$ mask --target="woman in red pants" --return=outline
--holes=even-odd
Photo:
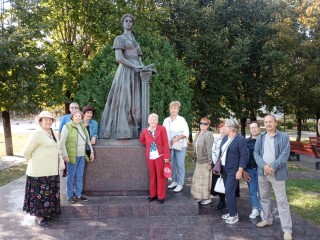
[[[158,199],[158,203],[161,204],[165,201],[166,193],[166,179],[163,174],[164,166],[164,162],[169,162],[170,154],[167,135],[165,127],[158,125],[158,115],[154,113],[151,113],[148,118],[149,128],[144,129],[140,137],[140,142],[146,146],[146,158],[149,171],[149,176],[150,194],[146,201],[150,202],[157,199]]]

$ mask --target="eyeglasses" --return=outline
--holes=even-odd
[[[77,107],[69,107],[72,109],[80,109]]]
[[[200,122],[200,125],[205,125],[205,126],[209,124],[205,122]]]

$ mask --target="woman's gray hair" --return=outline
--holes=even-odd
[[[157,122],[159,118],[157,114],[153,113],[151,113],[148,117],[148,121],[153,117],[155,117],[157,120]]]
[[[233,131],[237,131],[239,127],[239,125],[238,121],[234,118],[229,118],[231,119],[227,119],[225,122],[225,126],[226,126],[230,127]]]

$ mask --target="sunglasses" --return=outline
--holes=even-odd
[[[200,122],[200,125],[205,125],[205,126],[209,124],[205,122]]]

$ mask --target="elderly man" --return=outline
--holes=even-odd
[[[285,184],[288,177],[288,166],[287,162],[290,154],[290,144],[288,135],[276,129],[277,123],[276,118],[272,115],[267,115],[264,119],[264,123],[266,130],[257,139],[254,149],[254,157],[258,166],[258,176],[259,189],[263,214],[262,221],[257,223],[257,227],[264,227],[272,224],[273,219],[272,215],[271,198],[271,185],[275,194],[282,230],[284,233],[284,240],[292,240],[292,223],[290,210],[286,194],[286,188]]]
[[[61,121],[60,122],[58,136],[60,140],[60,136],[62,131],[63,126],[67,123],[71,121],[70,116],[78,110],[79,110],[79,104],[76,102],[72,102],[69,106],[69,108],[70,114],[67,114],[61,117]]]

